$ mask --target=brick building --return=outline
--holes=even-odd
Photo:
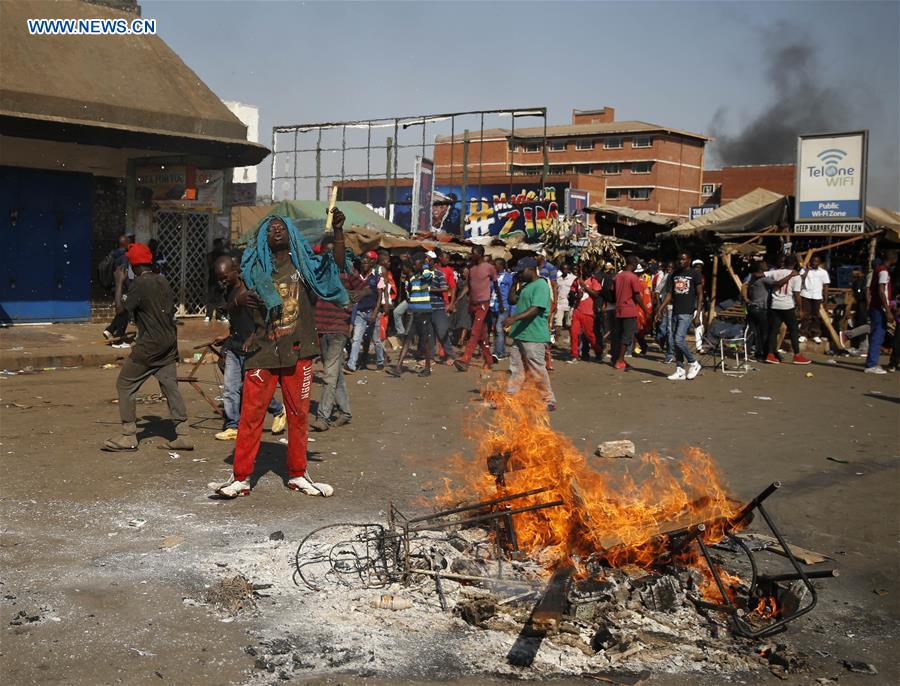
[[[686,217],[690,206],[699,204],[706,136],[639,121],[615,121],[613,108],[605,107],[598,110],[573,110],[571,124],[510,129],[490,129],[480,133],[436,138],[434,153],[436,183],[457,183],[465,175],[470,183],[479,175],[503,178],[514,186],[534,183],[546,166],[548,186],[553,180],[572,179],[574,187],[591,191],[591,201],[655,212],[676,217]]]
[[[701,204],[723,205],[744,195],[757,188],[761,188],[785,195],[794,195],[796,181],[794,164],[774,164],[770,165],[745,165],[725,167],[715,170],[704,170],[701,191]]]

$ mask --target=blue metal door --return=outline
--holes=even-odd
[[[93,178],[90,174],[55,172],[0,166],[0,257],[3,267],[0,277],[0,322],[43,322],[88,320],[90,316],[90,270]]]

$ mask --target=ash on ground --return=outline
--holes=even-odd
[[[256,659],[256,682],[263,683],[337,672],[369,677],[442,678],[463,675],[491,675],[529,678],[609,672],[624,673],[656,672],[717,674],[724,680],[772,666],[755,643],[732,636],[723,617],[701,611],[690,601],[697,572],[655,575],[636,569],[610,570],[601,581],[574,582],[569,588],[567,613],[545,634],[523,631],[549,576],[535,561],[495,560],[486,532],[479,529],[421,534],[412,552],[413,566],[466,576],[494,578],[489,583],[441,578],[439,589],[433,576],[412,574],[407,585],[391,581],[370,562],[383,563],[371,553],[370,541],[352,543],[352,527],[328,527],[300,549],[299,561],[295,542],[269,541],[242,548],[229,565],[229,573],[239,572],[256,583],[272,584],[267,597],[256,602],[265,620],[246,651]],[[300,566],[317,590],[310,589],[296,569],[305,558],[322,561],[319,570]]]

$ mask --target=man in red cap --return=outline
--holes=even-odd
[[[174,297],[166,278],[152,271],[153,256],[147,245],[135,243],[128,246],[127,257],[135,276],[128,293],[123,293],[123,286],[127,278],[127,269],[123,266],[115,271],[115,301],[117,314],[129,313],[134,317],[138,333],[130,355],[124,363],[117,380],[118,404],[122,425],[122,436],[105,440],[104,449],[110,451],[135,451],[138,446],[136,419],[135,396],[145,381],[152,376],[156,377],[161,390],[166,397],[171,419],[175,426],[176,438],[166,444],[167,449],[192,450],[193,445],[187,436],[188,425],[186,407],[177,383],[176,366],[178,356]]]

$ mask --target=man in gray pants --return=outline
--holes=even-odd
[[[138,446],[136,419],[135,396],[145,381],[154,375],[167,400],[171,419],[175,426],[176,438],[165,444],[166,449],[191,450],[194,446],[187,436],[188,431],[186,406],[178,387],[176,365],[178,357],[176,326],[174,320],[174,298],[167,279],[152,271],[152,254],[147,245],[136,243],[128,247],[127,257],[135,276],[127,295],[122,292],[127,275],[125,267],[118,268],[115,273],[116,288],[115,299],[117,314],[129,313],[135,318],[138,333],[130,355],[123,365],[117,380],[118,403],[122,425],[122,436],[105,440],[103,449],[109,451],[135,451]]]
[[[517,281],[524,284],[519,290],[510,292],[509,302],[516,305],[516,314],[507,317],[503,324],[504,331],[508,332],[514,343],[510,350],[510,377],[506,391],[511,394],[518,393],[527,378],[535,384],[549,412],[556,410],[556,399],[551,386],[545,358],[546,345],[550,342],[549,315],[552,299],[549,283],[538,276],[537,261],[531,257],[524,257],[516,264]]]

